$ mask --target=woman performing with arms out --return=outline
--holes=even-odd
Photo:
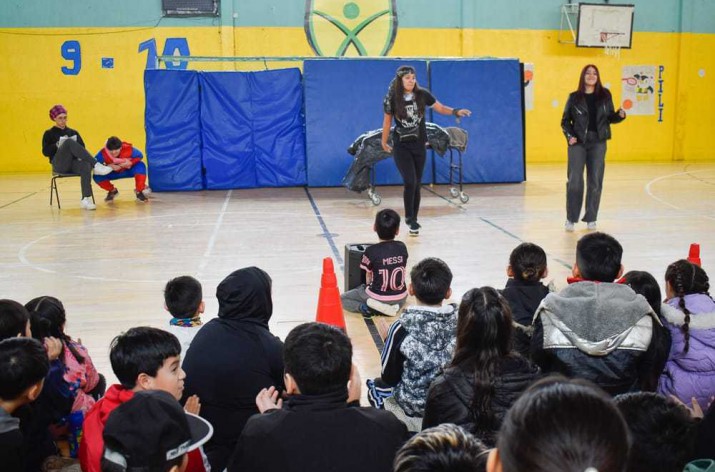
[[[623,109],[615,111],[610,91],[602,86],[598,69],[595,65],[589,64],[581,72],[578,89],[570,94],[565,107],[561,123],[562,129],[568,142],[567,199],[566,203],[567,217],[564,228],[568,232],[573,232],[580,215],[584,192],[583,171],[585,165],[587,173],[586,210],[582,221],[586,222],[588,230],[597,230],[596,224],[601,195],[605,167],[606,141],[611,138],[610,124],[622,122],[627,115]]]
[[[438,102],[428,90],[420,88],[417,83],[415,69],[409,66],[400,66],[396,72],[396,76],[390,84],[383,104],[384,114],[382,133],[382,147],[386,152],[393,153],[393,148],[387,144],[393,117],[395,118],[395,129],[393,134],[394,158],[395,162],[404,182],[404,194],[405,222],[409,226],[409,235],[418,236],[421,225],[417,221],[420,203],[420,193],[422,176],[426,160],[426,147],[427,137],[425,121],[425,108],[429,107],[441,114],[462,117],[471,115],[470,110],[448,107]]]

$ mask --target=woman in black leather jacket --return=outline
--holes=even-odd
[[[479,438],[488,446],[494,446],[497,432],[508,409],[528,386],[540,376],[540,369],[512,350],[512,319],[508,302],[492,287],[484,287],[467,291],[459,307],[456,348],[451,365],[432,382],[427,397],[423,429],[445,423],[453,423],[461,426]]]
[[[595,230],[602,188],[605,167],[606,141],[611,138],[610,124],[622,122],[627,115],[622,108],[615,111],[610,91],[602,86],[598,69],[595,65],[589,64],[581,72],[578,89],[570,94],[564,109],[561,126],[568,143],[567,219],[565,223],[565,231],[573,232],[580,215],[584,192],[583,171],[585,166],[587,173],[586,208],[582,221],[586,222],[589,230]]]

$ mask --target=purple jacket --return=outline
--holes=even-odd
[[[689,328],[689,351],[683,354],[684,334],[682,330],[685,317],[684,313],[678,309],[679,298],[672,299],[662,306],[661,313],[664,319],[664,324],[672,333],[672,344],[668,360],[659,381],[658,392],[667,395],[676,395],[684,404],[689,404],[694,396],[704,409],[715,392],[715,302],[708,294],[692,294],[685,296],[685,305],[691,313]]]

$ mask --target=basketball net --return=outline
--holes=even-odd
[[[604,45],[604,54],[615,58],[620,60],[621,47],[613,43],[615,43],[614,39],[617,38],[618,34],[611,33],[605,32],[600,32],[600,40]]]

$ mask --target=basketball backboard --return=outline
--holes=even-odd
[[[631,48],[634,11],[634,5],[617,5],[601,4],[579,3],[578,25],[576,43],[576,47]]]

